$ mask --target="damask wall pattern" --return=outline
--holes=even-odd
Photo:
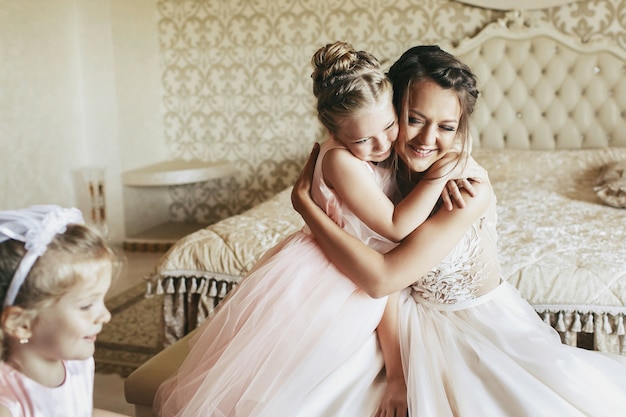
[[[159,24],[158,30],[161,52],[164,113],[163,117],[168,148],[172,158],[233,161],[238,169],[237,175],[226,179],[170,188],[172,220],[180,221],[214,222],[252,207],[293,183],[313,143],[324,139],[324,133],[316,119],[310,76],[310,58],[321,45],[337,40],[347,40],[357,48],[369,51],[390,64],[405,50],[416,44],[453,42],[474,34],[487,24],[500,18],[503,13],[446,0],[158,0]],[[599,0],[578,2],[545,10],[524,12],[532,17],[548,21],[563,32],[587,41],[599,36],[612,37],[621,47],[626,47],[626,0]]]

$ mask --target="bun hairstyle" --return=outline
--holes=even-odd
[[[313,81],[313,92],[317,100],[317,111],[319,120],[329,132],[336,133],[342,118],[353,116],[378,103],[382,98],[387,97],[391,98],[392,86],[379,61],[370,53],[363,51],[358,51],[349,43],[338,41],[324,46],[316,51],[311,60],[313,71],[311,77]]]

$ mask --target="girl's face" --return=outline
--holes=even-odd
[[[334,138],[344,144],[352,154],[363,161],[380,162],[385,160],[390,156],[393,144],[396,140],[398,135],[398,130],[397,117],[390,97],[386,97],[370,109],[356,115],[344,118],[341,122],[339,131],[334,136]]]
[[[101,330],[103,325],[109,321],[111,316],[104,303],[104,297],[110,286],[112,273],[112,263],[108,260],[86,262],[76,266],[76,271],[81,277],[73,288],[53,303],[38,309],[33,324],[31,337],[28,344],[30,349],[36,349],[39,355],[49,360],[78,360],[90,358],[94,353],[96,336]]]
[[[399,156],[412,172],[424,172],[435,162],[447,154],[454,143],[461,114],[461,109],[458,97],[453,90],[444,89],[431,80],[423,80],[413,85],[409,93],[407,114],[408,120],[400,125],[399,137],[395,149]]]

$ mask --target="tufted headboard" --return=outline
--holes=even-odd
[[[545,22],[525,20],[522,12],[509,12],[505,17],[485,27],[478,35],[461,41],[455,46],[441,46],[467,63],[477,76],[481,95],[473,116],[474,148],[509,149],[569,149],[626,146],[626,50],[611,44],[609,40],[595,40],[584,43],[558,32]]]

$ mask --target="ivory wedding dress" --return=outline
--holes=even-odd
[[[615,417],[626,416],[626,357],[607,355],[562,344],[558,333],[543,321],[512,285],[505,282],[483,295],[476,295],[486,274],[500,271],[496,260],[496,215],[495,198],[484,218],[474,225],[441,264],[401,293],[399,305],[399,325],[402,356],[411,416],[453,417],[540,417]]]

